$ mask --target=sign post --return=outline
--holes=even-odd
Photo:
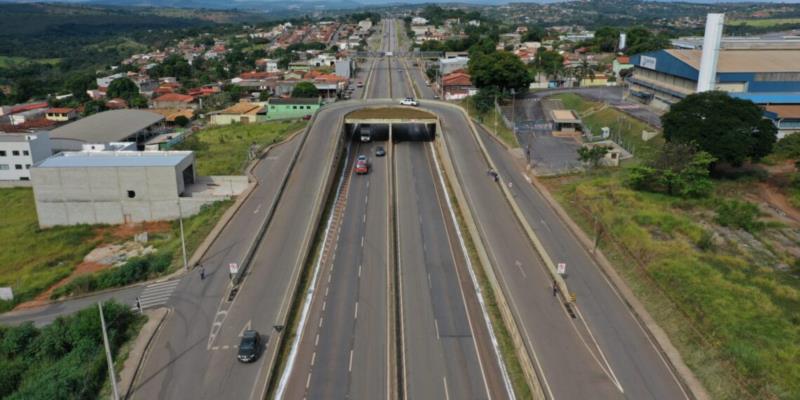
[[[230,279],[232,280],[234,275],[235,276],[238,273],[239,269],[239,265],[236,263],[229,263],[229,265]]]
[[[557,273],[562,276],[566,274],[566,263],[558,263],[557,268]]]

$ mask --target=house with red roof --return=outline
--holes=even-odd
[[[153,108],[166,109],[191,109],[196,110],[198,106],[193,96],[176,93],[169,93],[160,96],[152,100]]]
[[[459,69],[442,77],[442,82],[443,100],[460,100],[473,95],[478,91],[472,84],[470,75],[462,69]]]

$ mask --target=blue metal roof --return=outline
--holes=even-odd
[[[800,104],[800,92],[787,93],[783,92],[761,92],[751,93],[740,92],[736,93],[730,93],[730,96],[742,99],[750,100],[757,104]]]
[[[46,159],[35,165],[36,168],[69,168],[92,167],[163,167],[176,166],[188,157],[192,156],[192,151],[147,151],[143,152],[135,151],[119,151],[117,152],[62,152]]]

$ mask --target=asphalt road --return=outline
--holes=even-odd
[[[513,182],[513,191],[527,220],[540,238],[554,262],[563,262],[567,264],[567,285],[578,297],[577,307],[586,319],[628,398],[637,399],[678,399],[687,397],[681,387],[672,377],[671,371],[620,297],[583,247],[579,246],[576,239],[535,188],[527,182],[520,168],[522,160],[517,160],[499,143],[488,136],[488,132],[480,130],[484,141],[503,178]]]
[[[258,330],[270,345],[264,350],[268,352],[275,343],[268,339],[274,335],[273,325],[277,324],[280,310],[288,306],[291,284],[296,279],[305,256],[301,251],[305,236],[315,227],[314,210],[322,206],[322,196],[328,168],[319,166],[332,165],[340,114],[332,107],[320,113],[310,130],[271,221],[257,249],[248,273],[238,294],[232,304],[224,300],[229,288],[226,267],[229,262],[240,262],[277,190],[278,179],[289,166],[288,158],[284,158],[273,168],[259,186],[259,191],[251,195],[208,252],[209,256],[204,262],[209,277],[203,282],[194,274],[185,279],[169,306],[173,309],[155,338],[140,375],[133,387],[135,398],[188,398],[199,399],[236,398],[243,399],[260,397],[266,383],[265,356],[249,366],[236,362],[236,346],[241,332],[245,327]]]
[[[498,364],[495,356],[485,360],[479,359],[470,319],[455,264],[464,262],[463,255],[457,242],[451,242],[453,227],[445,217],[438,180],[433,174],[433,168],[427,144],[416,142],[402,142],[395,145],[397,197],[398,251],[403,314],[405,378],[408,399],[489,399],[487,383],[483,373],[483,363],[497,377]],[[508,397],[501,390],[497,398]],[[473,322],[480,327],[480,319]]]

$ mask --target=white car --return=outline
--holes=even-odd
[[[418,106],[418,102],[412,98],[409,97],[409,98],[402,99],[400,103],[401,105],[412,106]]]

